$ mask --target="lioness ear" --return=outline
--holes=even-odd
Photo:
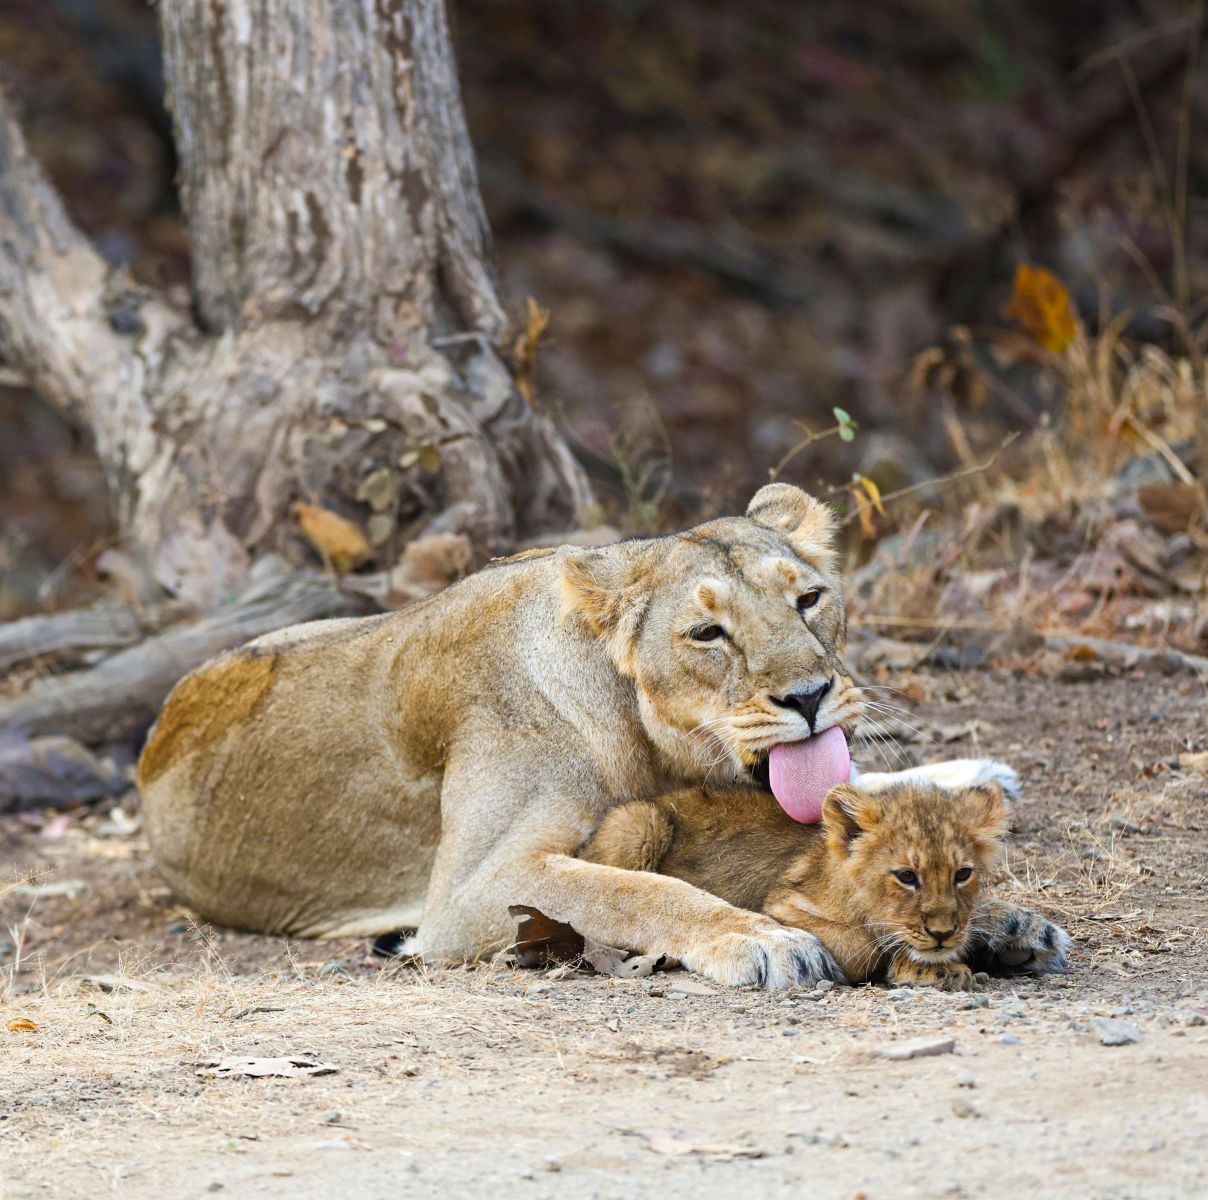
[[[649,588],[643,585],[643,567],[631,545],[624,547],[611,547],[605,550],[570,551],[562,558],[561,585],[564,614],[576,616],[587,624],[592,631],[606,640],[619,669],[624,673],[631,673],[632,653],[643,614],[649,601]]]
[[[874,794],[862,791],[848,784],[842,784],[831,789],[824,800],[822,814],[822,822],[831,852],[841,857],[848,853],[852,842],[862,834],[870,831],[880,822],[882,814],[879,801]]]
[[[833,544],[835,532],[835,515],[830,507],[798,488],[784,483],[773,483],[763,487],[753,496],[746,513],[749,519],[785,535],[795,551],[803,558],[826,571],[833,570],[835,559]]]

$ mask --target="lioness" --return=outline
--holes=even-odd
[[[680,534],[588,550],[567,547],[503,562],[397,614],[295,626],[204,665],[175,687],[147,741],[138,774],[148,836],[159,867],[180,898],[210,920],[251,930],[301,936],[375,935],[419,924],[410,949],[435,961],[479,956],[510,941],[509,904],[527,904],[603,943],[672,956],[716,982],[784,987],[826,975],[834,966],[814,935],[736,907],[680,880],[582,862],[573,856],[609,808],[707,780],[768,782],[794,816],[809,815],[847,762],[845,738],[862,712],[861,695],[841,661],[847,627],[833,562],[831,510],[795,487],[773,483],[757,492],[744,517],[715,520]]]
[[[912,777],[872,791],[860,786],[838,785],[825,798],[820,826],[795,823],[766,793],[745,789],[688,788],[653,801],[634,801],[611,810],[580,854],[585,861],[673,875],[726,900],[819,936],[850,983],[883,977],[891,984],[928,985],[947,990],[972,988],[974,969],[1044,973],[1065,971],[1069,937],[1063,930],[1032,911],[983,897],[980,886],[999,855],[1008,815],[1002,787],[994,779],[952,790]]]

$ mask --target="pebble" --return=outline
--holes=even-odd
[[[953,1114],[959,1118],[975,1118],[981,1115],[975,1106],[968,1100],[962,1097],[959,1097],[953,1101],[951,1106]]]
[[[976,1081],[972,1073],[966,1071],[957,1075],[955,1081],[958,1087],[973,1089],[976,1085]]]
[[[955,1038],[939,1036],[917,1038],[900,1042],[882,1044],[873,1050],[876,1056],[894,1060],[905,1060],[953,1053],[955,1049]]]
[[[989,1007],[989,999],[986,995],[976,994],[968,996],[959,1007],[964,1010],[985,1008]]]
[[[999,1040],[1002,1045],[1007,1046],[1020,1045],[1020,1039],[1016,1036],[1012,1034],[1003,1034]]]
[[[1141,1029],[1133,1023],[1113,1018],[1094,1018],[1092,1023],[1100,1044],[1107,1046],[1119,1046],[1139,1043],[1142,1039]]]
[[[677,979],[667,985],[666,991],[669,996],[714,996],[719,994],[715,988],[689,977]]]

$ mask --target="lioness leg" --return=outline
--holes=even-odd
[[[999,901],[991,900],[977,906],[972,921],[973,936],[964,957],[979,967],[998,972],[1061,973],[1067,970],[1070,936],[1063,929],[1034,911]]]
[[[508,906],[526,905],[598,942],[636,952],[670,956],[715,982],[728,985],[757,984],[778,989],[841,975],[819,940],[808,932],[785,928],[764,915],[739,909],[683,881],[671,877],[591,863],[570,857],[609,807],[604,797],[591,797],[592,803],[531,792],[531,779],[510,786],[498,764],[468,761],[448,766],[442,796],[442,831],[420,928],[408,949],[434,961],[477,958],[510,944],[516,931]]]

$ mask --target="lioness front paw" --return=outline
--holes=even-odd
[[[993,957],[995,966],[1011,971],[1038,973],[1059,973],[1067,970],[1069,949],[1071,942],[1069,934],[1057,925],[1031,910],[1022,908],[1014,908],[1006,912],[995,928],[990,931],[987,943]]]
[[[757,985],[773,990],[811,984],[823,979],[845,982],[842,972],[818,938],[806,931],[784,927],[772,921],[764,921],[747,930],[722,933],[704,942],[680,957],[684,967],[714,982],[728,986]]]
[[[964,962],[921,962],[906,955],[901,955],[892,962],[887,974],[887,980],[891,986],[933,987],[942,990],[960,991],[975,989],[973,970]]]

